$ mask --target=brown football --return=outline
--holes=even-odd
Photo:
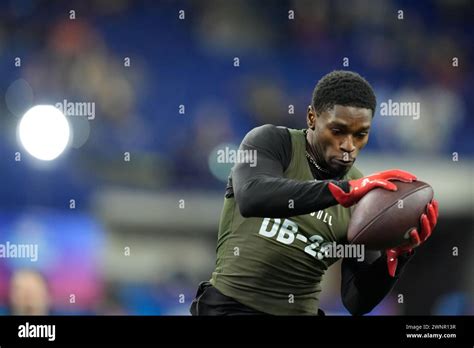
[[[415,181],[411,183],[406,183],[398,181],[392,181],[398,187],[398,191],[390,191],[379,188],[372,190],[360,200],[353,211],[351,220],[349,224],[347,239],[352,244],[364,244],[367,249],[374,250],[382,250],[391,248],[402,245],[408,242],[409,238],[409,232],[414,228],[420,229],[420,215],[425,212],[426,206],[433,198],[434,193],[432,187],[427,183],[420,181]]]

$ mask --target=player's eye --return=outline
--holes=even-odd
[[[340,135],[342,133],[341,129],[337,128],[332,128],[331,131],[333,135]]]
[[[356,136],[359,138],[363,138],[368,135],[368,132],[359,132],[361,133],[357,133]]]

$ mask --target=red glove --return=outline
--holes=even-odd
[[[356,203],[366,194],[373,189],[379,187],[392,191],[397,191],[397,186],[388,180],[396,180],[406,182],[411,182],[416,180],[416,176],[408,172],[396,169],[393,170],[389,170],[374,174],[358,179],[349,181],[350,190],[348,194],[340,187],[332,183],[329,183],[328,188],[338,203],[345,207],[350,207]]]
[[[404,245],[391,249],[386,250],[388,271],[391,277],[394,277],[397,268],[398,262],[398,258],[401,254],[406,253],[411,253],[414,248],[419,246],[429,238],[432,233],[437,222],[438,214],[438,202],[434,199],[429,203],[427,205],[426,209],[426,213],[427,214],[423,213],[420,218],[421,224],[421,229],[419,234],[416,228],[410,231],[410,240],[409,244]]]

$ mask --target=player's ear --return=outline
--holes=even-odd
[[[310,129],[314,130],[315,128],[316,118],[316,114],[312,105],[309,105],[307,111],[307,124]]]

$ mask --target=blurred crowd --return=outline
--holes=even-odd
[[[368,148],[378,151],[391,151],[443,155],[456,151],[472,156],[474,150],[468,139],[474,127],[468,121],[468,111],[474,101],[470,97],[473,74],[468,62],[473,55],[466,15],[472,7],[469,1],[424,1],[413,3],[393,1],[353,1],[349,7],[345,1],[274,1],[271,6],[267,1],[163,1],[154,3],[125,1],[102,1],[70,2],[67,7],[59,2],[3,2],[0,20],[2,89],[8,96],[2,114],[3,132],[10,132],[19,117],[31,104],[56,103],[64,100],[95,103],[97,118],[87,121],[82,117],[70,118],[75,136],[71,153],[89,178],[151,188],[196,186],[217,189],[222,186],[209,171],[207,158],[212,149],[225,142],[238,143],[251,127],[267,123],[300,128],[305,127],[305,110],[316,82],[324,74],[334,69],[351,69],[359,72],[374,85],[380,103],[389,99],[421,102],[423,122],[404,122],[379,116]],[[122,173],[122,154],[129,151],[138,165]],[[22,57],[21,68],[14,68],[13,57]]]

